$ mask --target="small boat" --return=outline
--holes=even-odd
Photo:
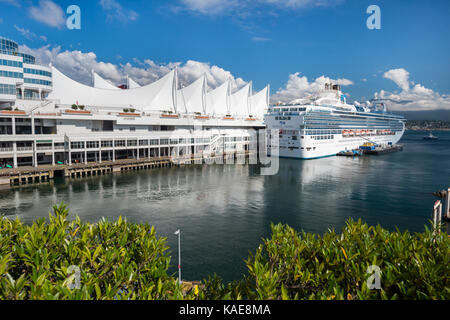
[[[436,140],[439,138],[435,136],[432,134],[432,133],[431,131],[429,135],[424,137],[423,139],[426,140]]]

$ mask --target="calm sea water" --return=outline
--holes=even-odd
[[[183,279],[197,280],[216,273],[226,280],[238,279],[245,270],[244,260],[250,251],[255,251],[262,238],[270,236],[270,222],[286,223],[297,229],[310,232],[323,233],[329,228],[341,229],[349,217],[361,218],[370,224],[380,224],[386,228],[422,232],[431,216],[431,210],[435,199],[430,193],[450,186],[450,132],[435,132],[440,140],[428,142],[423,140],[424,132],[407,132],[402,141],[405,147],[403,152],[359,158],[334,157],[308,161],[281,159],[279,173],[274,176],[260,176],[258,167],[245,165],[231,166],[190,166],[182,168],[168,168],[73,180],[58,180],[51,184],[0,190],[0,212],[10,216],[18,216],[27,222],[47,216],[51,206],[62,201],[68,204],[73,216],[77,215],[86,221],[94,222],[102,218],[115,219],[121,215],[133,222],[147,222],[155,226],[160,236],[167,237],[174,263],[177,259],[177,239],[173,232],[182,229],[182,257]]]

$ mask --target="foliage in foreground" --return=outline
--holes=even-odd
[[[390,232],[380,227],[370,227],[360,221],[356,222],[349,220],[340,235],[331,230],[322,236],[315,235],[303,232],[299,233],[290,227],[283,225],[272,225],[272,238],[266,240],[246,262],[249,274],[241,286],[245,291],[241,293],[247,298],[256,299],[407,299],[450,299],[449,277],[450,273],[449,258],[450,241],[446,233],[436,234],[426,228],[425,232],[413,235],[408,232]],[[371,265],[380,267],[381,274],[381,290],[368,289],[367,280],[373,273],[366,273]]]
[[[96,224],[84,223],[77,219],[71,222],[67,220],[68,211],[65,206],[54,207],[54,215],[50,215],[47,223],[44,218],[28,226],[17,220],[0,219],[0,299],[244,299],[450,299],[449,276],[449,237],[445,234],[436,234],[426,228],[424,233],[414,234],[388,231],[379,227],[370,227],[360,221],[356,222],[349,220],[341,235],[331,230],[322,236],[296,231],[285,225],[272,225],[272,237],[265,240],[246,262],[249,274],[242,279],[225,285],[217,275],[204,280],[201,286],[182,290],[174,277],[167,274],[170,263],[165,239],[156,237],[155,230],[149,225],[133,224],[119,218],[116,222],[101,221]],[[370,275],[367,270],[372,264],[381,268],[381,290],[369,290],[367,280]],[[80,271],[80,289],[71,288],[75,275],[69,271],[69,266],[78,266]]]
[[[84,223],[78,218],[71,222],[67,220],[68,211],[65,206],[54,207],[54,215],[50,214],[48,222],[41,219],[28,226],[17,219],[13,221],[0,217],[0,299],[171,299],[183,299],[181,291],[174,278],[167,275],[170,260],[164,238],[157,238],[153,227],[146,224],[132,224],[120,218],[113,223],[103,220],[96,224]],[[80,289],[75,288],[77,274],[71,265],[80,269]]]

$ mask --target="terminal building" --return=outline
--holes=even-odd
[[[176,68],[155,82],[143,87],[128,77],[126,86],[118,88],[92,71],[92,85],[88,86],[71,79],[53,66],[43,66],[38,64],[33,56],[19,52],[18,43],[0,37],[0,168],[11,167],[67,164],[164,157],[207,156],[211,154],[244,153],[255,146],[255,131],[264,127],[263,118],[269,104],[269,86],[254,94],[251,82],[235,92],[231,91],[231,81],[227,82],[210,91],[205,74],[187,87],[180,87]]]

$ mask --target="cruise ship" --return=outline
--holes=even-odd
[[[308,99],[300,99],[288,104],[281,104],[270,106],[265,116],[265,123],[272,134],[279,134],[279,157],[310,159],[333,156],[342,151],[350,151],[356,149],[368,142],[378,145],[394,145],[399,142],[405,132],[405,121],[403,117],[387,113],[383,105],[382,110],[371,110],[365,107],[347,104],[346,97],[342,92],[339,85],[331,84],[325,84],[325,88],[317,95]]]
[[[93,71],[92,78],[85,81],[88,85],[75,81],[52,65],[40,65],[32,55],[21,53],[17,42],[0,37],[0,169],[33,166],[82,163],[163,157],[176,157],[194,155],[245,153],[254,149],[258,130],[264,129],[263,116],[269,105],[269,86],[253,94],[251,82],[232,92],[231,79],[214,89],[209,88],[206,75],[183,87],[178,82],[178,69],[172,70],[155,82],[145,85],[140,84],[127,77],[127,86],[117,87]]]

